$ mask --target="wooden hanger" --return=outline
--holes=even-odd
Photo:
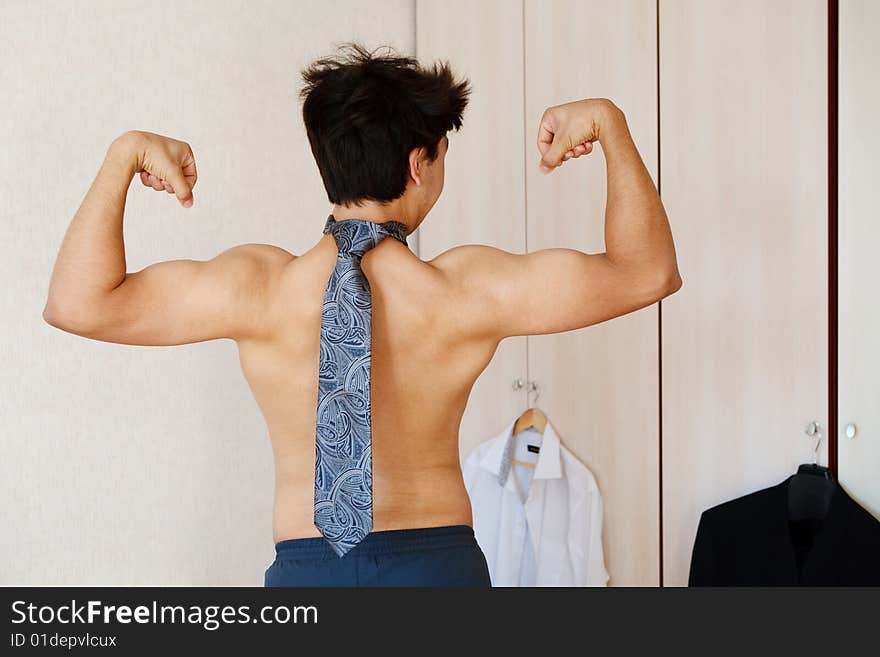
[[[524,430],[531,427],[535,428],[538,433],[543,434],[545,430],[547,422],[547,417],[538,407],[530,407],[519,416],[514,426],[513,433],[515,435]]]
[[[531,407],[522,413],[517,420],[514,426],[513,436],[524,430],[530,428],[535,428],[538,433],[543,434],[547,423],[546,415],[539,409],[535,407]],[[512,463],[516,465],[535,468],[536,464],[518,460],[512,458]]]

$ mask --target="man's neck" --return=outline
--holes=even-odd
[[[338,221],[349,219],[360,219],[380,223],[391,221],[397,221],[406,225],[411,233],[415,230],[417,220],[405,206],[400,198],[387,204],[383,204],[372,201],[365,201],[358,205],[351,204],[347,205],[334,204],[331,211],[334,218]]]

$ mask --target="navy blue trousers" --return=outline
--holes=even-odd
[[[345,587],[364,586],[387,587],[491,587],[486,559],[475,538],[472,527],[464,525],[451,526],[382,531],[370,533],[343,557],[338,557],[323,537],[290,539],[276,543],[276,559],[265,572],[264,583],[266,587]]]

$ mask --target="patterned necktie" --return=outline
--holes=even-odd
[[[322,232],[333,234],[338,247],[336,266],[328,282],[323,304],[320,345],[315,470],[314,524],[340,558],[371,532],[373,523],[370,376],[371,354],[371,292],[369,283],[361,269],[362,255],[387,237],[394,237],[406,245],[407,226],[392,220],[381,224],[361,219],[336,220],[331,213]]]

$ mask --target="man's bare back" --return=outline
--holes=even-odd
[[[595,141],[602,143],[607,168],[606,253],[590,254],[562,247],[515,255],[487,245],[461,245],[426,263],[396,240],[385,240],[365,255],[361,266],[371,285],[373,300],[372,374],[373,531],[472,524],[469,502],[459,467],[458,428],[472,386],[506,336],[556,333],[585,327],[649,305],[681,287],[673,243],[663,205],[628,131],[623,113],[607,99],[589,99],[548,108],[540,122],[538,140],[542,170],[551,171],[570,159],[589,154]],[[238,343],[242,368],[266,420],[276,458],[275,540],[320,536],[313,523],[315,444],[320,325],[323,295],[338,253],[332,236],[324,234],[313,248],[297,257],[276,246],[253,244],[236,246],[207,261],[177,260],[157,263],[137,272],[126,272],[122,225],[126,195],[132,178],[139,173],[143,185],[175,194],[184,207],[191,207],[196,176],[194,156],[187,143],[134,130],[114,140],[97,177],[67,230],[54,270],[43,318],[55,327],[96,340],[137,345],[177,345],[229,337]],[[395,202],[333,209],[336,219],[399,220],[415,231],[442,191],[443,161],[449,139],[443,136],[437,158],[426,157],[424,148],[413,149],[408,162],[407,192]],[[314,217],[316,237],[326,216]],[[574,208],[572,221],[585,221]]]
[[[373,466],[373,530],[471,524],[471,509],[459,466],[458,427],[473,383],[491,359],[498,342],[495,338],[475,334],[460,317],[475,310],[467,307],[469,298],[460,281],[442,269],[442,257],[435,263],[424,262],[397,240],[386,240],[363,256],[362,267],[371,285],[373,308],[371,381]],[[324,235],[312,249],[297,257],[265,253],[272,269],[271,290],[265,304],[267,314],[265,338],[238,342],[242,369],[267,422],[275,457],[276,489],[274,520],[275,541],[320,535],[313,521],[314,467],[319,346],[322,303],[327,282],[335,265],[338,247],[330,234]],[[273,247],[255,247],[268,252]]]

